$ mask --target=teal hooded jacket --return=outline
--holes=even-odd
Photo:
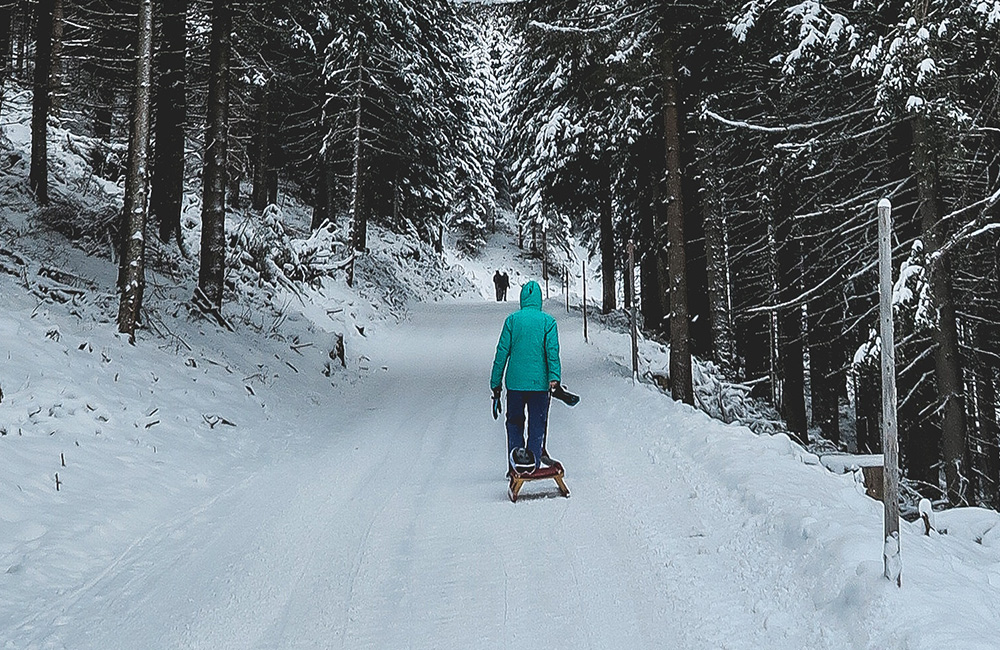
[[[529,391],[548,391],[550,381],[561,381],[561,371],[557,325],[554,317],[542,311],[542,296],[540,287],[536,281],[530,281],[522,287],[520,295],[520,310],[509,315],[506,319],[497,345],[490,383],[492,389],[500,388],[506,366],[506,386],[508,390]]]

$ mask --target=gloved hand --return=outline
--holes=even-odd
[[[501,393],[501,387],[493,388],[492,397],[492,410],[493,416],[495,420],[499,419],[499,416],[501,412],[501,401],[500,397]]]

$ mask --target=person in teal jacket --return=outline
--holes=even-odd
[[[520,309],[506,317],[497,346],[490,382],[494,398],[499,398],[506,368],[507,407],[506,426],[508,441],[508,454],[517,448],[525,446],[525,410],[527,410],[527,449],[533,453],[536,470],[542,459],[551,389],[556,387],[561,379],[558,333],[555,319],[543,311],[541,288],[537,282],[530,281],[523,285],[520,295]]]

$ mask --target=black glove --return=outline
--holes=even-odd
[[[497,420],[501,412],[501,400],[500,398],[501,390],[498,386],[497,388],[493,389],[492,406],[492,411],[494,419]]]

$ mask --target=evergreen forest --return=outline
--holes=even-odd
[[[888,198],[893,215],[893,301],[901,470],[910,497],[1000,509],[1000,426],[996,417],[1000,354],[1000,0],[749,0],[514,0],[487,2],[444,0],[10,0],[0,2],[0,100],[30,96],[31,156],[24,179],[43,217],[73,236],[106,237],[119,267],[118,330],[133,337],[143,326],[143,294],[150,249],[197,259],[196,305],[221,323],[229,290],[226,271],[240,242],[226,215],[241,209],[282,229],[275,206],[284,195],[310,207],[319,263],[280,260],[261,269],[307,283],[317,274],[337,274],[353,284],[372,224],[442,249],[447,236],[472,256],[484,246],[500,215],[513,214],[524,252],[542,258],[555,279],[577,265],[573,246],[583,243],[602,279],[595,304],[605,314],[637,307],[645,336],[670,343],[670,391],[675,399],[694,404],[692,356],[712,363],[734,384],[773,406],[785,429],[803,444],[861,453],[881,453],[876,204]],[[53,128],[66,129],[68,145],[86,155],[92,176],[124,186],[123,202],[99,213],[81,210],[74,197],[51,193]],[[201,206],[197,225],[183,215],[190,196]],[[186,247],[183,232],[198,226],[200,248]]]

